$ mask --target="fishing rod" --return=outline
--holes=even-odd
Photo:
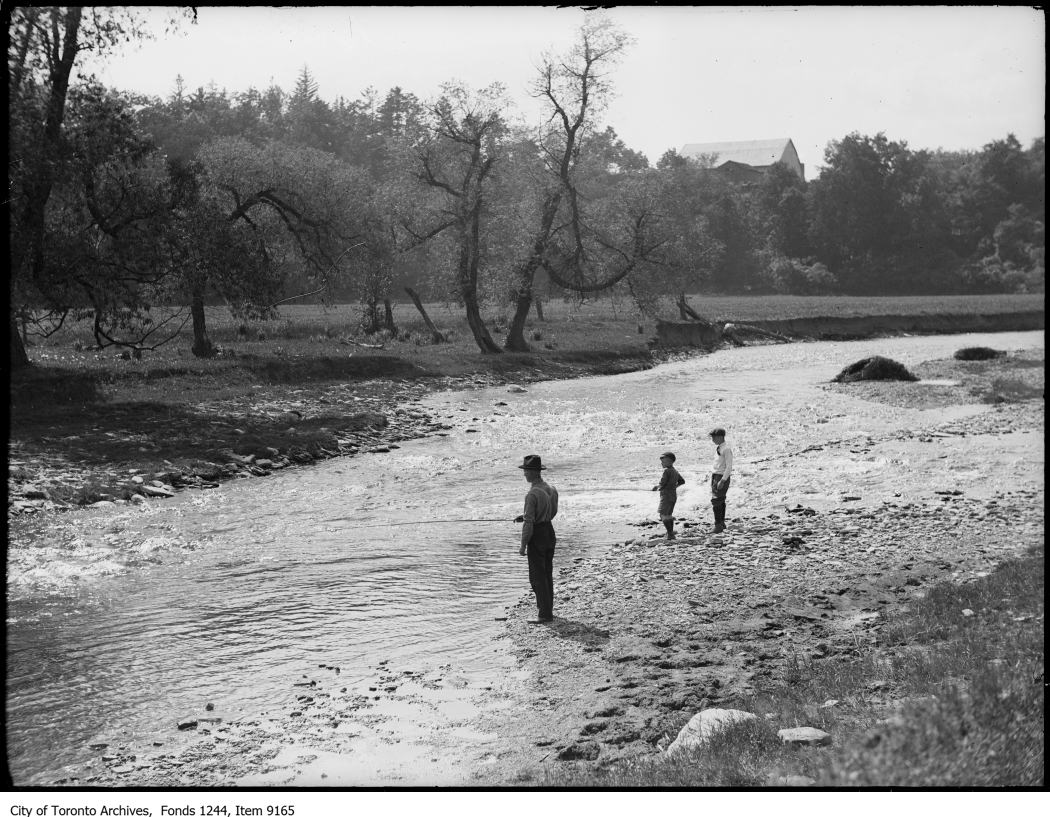
[[[650,491],[651,488],[639,486],[637,487],[614,487],[598,486],[594,487],[582,486],[581,487],[568,489],[569,493],[579,492],[616,491]]]
[[[426,520],[411,522],[394,522],[371,525],[358,526],[354,529],[362,529],[395,526],[435,524],[442,523],[464,523],[487,522],[495,522],[510,523],[514,520],[502,519],[486,519],[456,519],[434,520]]]

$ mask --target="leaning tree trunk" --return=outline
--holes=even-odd
[[[708,320],[695,311],[695,310],[688,302],[684,293],[680,293],[677,302],[681,317],[685,320],[700,322],[708,326],[712,325]]]
[[[481,352],[485,354],[499,354],[503,351],[492,338],[480,314],[480,307],[475,292],[468,293],[464,292],[464,303],[468,325]]]
[[[425,324],[431,333],[432,340],[435,344],[448,342],[446,338],[436,327],[425,310],[419,296],[413,288],[409,287],[405,287],[406,292],[412,300],[415,306],[421,315]]]
[[[24,370],[30,366],[30,362],[21,336],[14,316],[10,316],[9,322],[10,324],[10,355],[9,360],[12,371]]]
[[[216,351],[207,334],[203,294],[199,291],[194,291],[191,298],[191,311],[194,341],[191,351],[194,356],[200,358],[215,357]]]
[[[531,350],[524,337],[524,330],[526,321],[533,302],[531,284],[538,266],[538,258],[534,255],[525,263],[520,274],[515,303],[515,310],[509,326],[504,346],[508,351],[527,352]]]
[[[530,348],[524,337],[524,330],[527,317],[533,301],[532,289],[536,273],[550,244],[554,221],[562,198],[561,189],[547,196],[544,205],[538,230],[534,236],[530,255],[521,267],[517,280],[515,312],[510,324],[504,348],[513,351],[529,351]],[[569,143],[563,163],[567,161],[572,148]],[[537,312],[542,320],[541,307],[537,306]],[[563,175],[568,171],[563,169]]]
[[[463,300],[468,324],[476,343],[483,354],[499,354],[503,351],[492,338],[481,316],[477,292],[480,238],[479,218],[480,204],[479,199],[470,215],[466,228],[462,232],[460,245],[459,270],[460,291]]]
[[[483,354],[498,354],[502,351],[492,338],[481,316],[476,287],[476,259],[472,259],[468,251],[464,251],[461,255],[461,293],[464,303],[467,321],[475,341]]]

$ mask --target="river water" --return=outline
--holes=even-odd
[[[828,462],[826,483],[807,486],[805,497],[778,461],[807,446],[890,433],[931,420],[930,412],[879,406],[821,387],[844,366],[872,354],[887,355],[907,365],[949,356],[962,346],[983,345],[1002,349],[1043,348],[1043,332],[901,338],[740,348],[625,375],[533,384],[521,394],[498,388],[430,395],[421,404],[453,427],[446,435],[405,442],[396,451],[335,460],[126,509],[87,510],[54,519],[34,542],[9,542],[6,729],[10,769],[18,785],[47,784],[59,768],[88,758],[91,744],[142,741],[170,732],[174,720],[211,702],[220,711],[246,717],[289,705],[295,691],[288,682],[322,666],[338,666],[347,684],[366,683],[381,661],[425,670],[443,665],[482,677],[510,672],[514,659],[496,642],[506,611],[528,591],[525,562],[518,554],[516,524],[526,486],[518,466],[526,453],[542,453],[549,481],[561,491],[558,558],[581,556],[638,533],[631,523],[654,517],[660,453],[674,449],[687,484],[679,496],[678,516],[705,519],[709,514],[704,484],[713,452],[706,431],[715,424],[727,427],[739,459],[730,512],[754,514],[799,500],[839,502],[844,468],[851,488],[882,484],[890,462]],[[935,411],[937,421],[988,409],[974,406]]]

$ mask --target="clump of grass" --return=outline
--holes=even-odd
[[[860,654],[815,660],[798,657],[787,663],[781,679],[747,700],[721,704],[758,713],[757,721],[739,724],[674,759],[657,756],[613,764],[597,770],[556,768],[547,773],[548,786],[663,787],[751,787],[784,785],[784,780],[807,778],[818,786],[976,787],[1037,786],[1044,785],[1043,637],[1044,550],[1041,544],[1022,557],[1004,563],[990,575],[965,584],[944,582],[882,626],[876,646],[860,645]],[[832,746],[794,748],[783,745],[775,732],[791,726],[814,726],[832,734]]]
[[[964,585],[943,584],[934,588],[907,617],[895,620],[884,629],[881,642],[891,651],[890,678],[897,703],[865,733],[829,758],[822,775],[830,785],[959,786],[1031,786],[1043,784],[1043,550],[1041,546],[1026,557],[1003,565],[988,578]]]
[[[913,374],[902,364],[891,359],[880,356],[873,356],[856,362],[846,367],[834,378],[832,382],[845,383],[867,380],[883,380],[916,381],[920,379]]]
[[[993,378],[989,387],[981,393],[982,401],[988,403],[1005,403],[1020,402],[1043,397],[1044,389],[1015,378]]]

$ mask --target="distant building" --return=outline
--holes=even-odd
[[[736,181],[745,182],[758,182],[772,165],[779,163],[790,169],[804,182],[804,166],[799,160],[797,152],[790,138],[781,139],[687,144],[680,150],[680,155],[690,158],[698,158],[704,155],[715,155],[713,167],[723,172]]]

